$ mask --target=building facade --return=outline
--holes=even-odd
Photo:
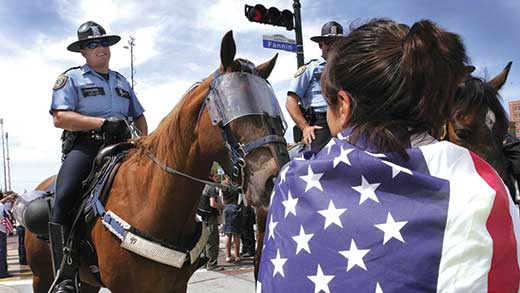
[[[509,105],[510,121],[515,124],[514,125],[514,133],[512,130],[511,132],[515,137],[520,138],[520,100],[509,101]]]

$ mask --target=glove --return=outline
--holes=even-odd
[[[106,118],[101,127],[101,132],[110,136],[120,136],[124,135],[128,132],[128,128],[126,123],[124,120],[113,117],[108,117],[110,118]]]

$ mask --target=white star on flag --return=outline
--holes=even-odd
[[[315,173],[314,174],[309,164],[308,168],[308,172],[307,175],[299,177],[307,183],[306,185],[305,192],[309,190],[314,187],[322,191],[323,191],[323,189],[319,180],[323,175],[324,173]]]
[[[315,275],[307,276],[307,278],[311,280],[315,285],[315,289],[314,292],[317,293],[323,290],[324,292],[329,293],[330,293],[329,286],[328,288],[328,284],[334,277],[334,275],[324,275],[324,274],[319,264],[318,263],[317,274]]]
[[[331,154],[330,153],[332,146],[334,146],[336,143],[333,137],[327,144],[325,147],[326,149],[327,147],[327,154]]]
[[[285,208],[285,213],[284,218],[286,218],[290,212],[291,213],[295,216],[296,216],[296,206],[298,202],[298,198],[293,198],[290,189],[288,192],[288,199],[282,202]]]
[[[289,165],[287,164],[288,165],[284,168],[283,169],[280,173],[280,181],[279,185],[280,184],[286,181],[286,175],[289,169]]]
[[[338,139],[342,140],[346,140],[344,141],[348,140],[348,135],[347,137],[343,136],[343,134],[342,133],[338,133],[337,135]]]
[[[275,195],[275,190],[277,189],[273,188],[273,190],[271,194],[270,199],[269,206],[271,206],[273,199]]]
[[[297,255],[302,249],[307,251],[310,255],[310,250],[308,242],[310,241],[310,239],[315,235],[313,234],[305,234],[305,232],[303,227],[301,224],[299,235],[291,237],[297,243],[296,254]]]
[[[340,227],[343,228],[340,218],[340,215],[344,213],[347,209],[346,208],[340,209],[336,209],[336,208],[332,200],[330,200],[329,205],[327,210],[321,210],[317,212],[321,214],[321,215],[325,217],[325,221],[324,228],[325,230],[330,224],[335,224]]]
[[[392,169],[392,178],[394,178],[401,172],[408,173],[406,174],[413,175],[412,171],[408,169],[395,164],[384,160],[382,160],[383,163],[391,167]]]
[[[334,158],[333,162],[333,166],[334,168],[341,162],[343,162],[348,165],[351,166],[350,159],[349,161],[348,154],[354,150],[355,149],[343,149],[343,147],[340,147],[340,155],[339,153],[338,157]]]
[[[394,238],[404,243],[405,242],[400,232],[401,229],[406,225],[408,221],[395,222],[395,221],[390,212],[388,212],[387,219],[386,223],[374,225],[377,228],[384,232],[384,236],[383,245],[387,242],[392,238]]]
[[[348,259],[347,264],[347,272],[356,265],[360,267],[366,271],[367,269],[363,260],[363,258],[369,251],[369,249],[358,249],[354,239],[351,240],[350,250],[346,251],[339,251],[339,253]]]
[[[271,260],[274,266],[273,277],[278,273],[283,277],[285,277],[284,275],[283,266],[287,260],[287,258],[282,258],[281,259],[279,250],[278,248],[276,258],[272,259]]]
[[[384,293],[379,283],[377,282],[376,281],[376,286],[375,293]]]
[[[274,230],[276,226],[279,223],[277,222],[273,222],[273,217],[271,214],[271,217],[269,225],[269,231],[268,240],[272,238],[274,239]]]
[[[362,175],[362,182],[360,186],[357,186],[351,187],[355,190],[360,193],[360,200],[359,205],[360,205],[368,199],[370,199],[374,201],[379,203],[379,199],[375,193],[376,188],[377,189],[380,184],[380,183],[369,184],[367,180]]]

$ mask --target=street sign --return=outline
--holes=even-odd
[[[277,34],[272,36],[264,35],[263,36],[263,47],[278,50],[282,50],[292,52],[297,52],[297,48],[296,41],[288,38],[282,35]]]

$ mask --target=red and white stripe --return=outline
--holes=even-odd
[[[420,147],[432,176],[445,179],[450,181],[450,196],[447,220],[444,236],[437,288],[437,292],[519,292],[520,276],[520,248],[519,244],[520,236],[520,220],[518,210],[514,204],[504,184],[493,168],[486,162],[472,152],[448,142],[440,142],[431,145]]]

